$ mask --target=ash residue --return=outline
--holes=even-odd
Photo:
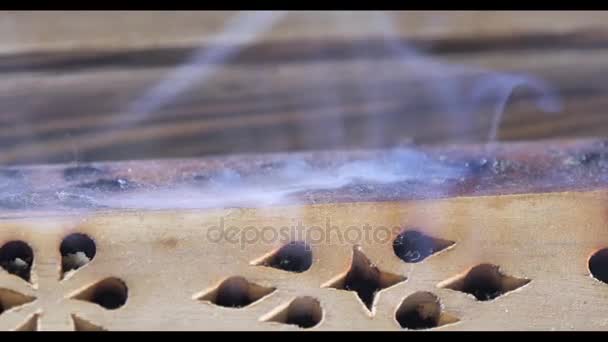
[[[596,151],[589,151],[587,152],[582,152],[571,155],[564,158],[563,163],[565,166],[576,167],[594,166],[598,166],[602,168],[608,168],[608,152]]]
[[[55,193],[56,198],[58,203],[64,206],[72,208],[99,208],[104,207],[98,203],[94,196],[89,195],[75,192],[71,192],[68,190],[62,190]]]
[[[214,184],[235,184],[241,181],[242,175],[237,171],[230,169],[226,169],[222,170],[208,173],[201,173],[194,176],[193,179],[196,183],[202,183],[207,185]]]
[[[591,185],[596,185],[605,184],[608,180],[608,149],[602,145],[591,149],[587,149],[566,153],[561,156],[561,164],[558,168],[563,175],[562,177],[572,184],[581,183],[581,180]]]
[[[40,196],[35,193],[26,193],[24,194],[20,193],[18,194],[4,194],[0,199],[0,208],[13,210],[22,209],[34,208],[39,207],[40,200]]]
[[[270,171],[278,170],[286,167],[286,163],[283,161],[273,161],[269,162],[265,162],[259,165],[259,167],[261,170]]]
[[[114,179],[100,179],[93,182],[83,183],[76,186],[82,188],[94,190],[94,191],[111,192],[123,191],[133,189],[137,187],[135,183],[123,178],[118,178]]]
[[[506,159],[497,158],[479,157],[481,158],[472,159],[464,161],[464,165],[467,169],[469,175],[476,176],[480,176],[486,174],[490,174],[494,176],[506,175],[506,174],[517,171],[521,169],[521,165],[514,161]]]
[[[254,207],[308,203],[355,202],[366,201],[393,201],[461,196],[550,191],[595,187],[608,184],[608,151],[606,147],[594,145],[580,145],[576,148],[565,148],[558,145],[552,150],[545,145],[530,144],[512,149],[510,144],[499,148],[449,149],[400,148],[391,150],[369,151],[305,153],[259,156],[244,156],[185,162],[155,161],[150,169],[145,162],[81,167],[64,169],[50,168],[52,181],[44,182],[48,168],[42,167],[20,170],[0,170],[0,210],[39,209],[89,209],[104,208],[127,209],[194,209],[201,208]],[[99,170],[115,170],[103,178],[97,179]],[[181,177],[166,177],[164,173]],[[130,174],[129,180],[120,175]]]
[[[39,209],[70,209],[98,208],[103,207],[92,196],[74,192],[67,190],[61,190],[57,191],[25,192],[0,195],[0,209],[16,210]]]
[[[464,165],[468,170],[471,174],[479,174],[485,172],[490,169],[490,161],[486,158],[478,158],[476,159],[468,160],[464,162]]]
[[[223,169],[199,173],[187,181],[172,186],[160,187],[154,189],[142,188],[129,193],[118,195],[103,201],[112,207],[129,208],[155,208],[255,207],[270,205],[282,205],[306,202],[329,201],[345,198],[367,199],[398,198],[412,189],[411,184],[419,188],[415,191],[450,193],[450,186],[441,187],[441,185],[451,184],[467,174],[463,166],[447,165],[430,157],[421,151],[410,149],[398,149],[389,151],[381,151],[375,155],[369,154],[364,158],[354,158],[350,160],[327,162],[300,155],[287,156],[278,162],[255,163],[251,165],[226,163]],[[442,194],[433,193],[433,197]],[[395,192],[396,184],[400,185]]]

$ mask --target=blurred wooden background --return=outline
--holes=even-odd
[[[476,84],[491,76],[488,86],[511,84],[511,74],[542,79],[556,90],[562,105],[559,112],[547,115],[535,106],[538,92],[519,86],[509,98],[497,136],[498,140],[528,140],[565,137],[600,137],[608,134],[608,116],[604,113],[608,100],[608,12],[392,12],[387,14],[362,12],[296,12],[284,14],[217,12],[70,12],[0,12],[0,164],[190,157],[221,154],[348,148],[374,148],[406,143],[486,142],[491,131],[494,109],[502,98],[479,101],[472,94]],[[485,74],[480,69],[506,73]]]

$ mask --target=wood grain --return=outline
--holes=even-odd
[[[604,111],[608,82],[605,74],[608,49],[608,29],[606,12],[433,12],[393,13],[396,25],[395,38],[387,43],[374,23],[378,15],[363,12],[335,13],[291,13],[251,45],[240,46],[231,39],[214,40],[215,35],[233,13],[143,12],[83,12],[65,13],[7,12],[0,14],[6,29],[1,30],[0,81],[0,136],[2,164],[189,157],[219,154],[385,147],[409,142],[440,143],[459,141],[487,142],[498,98],[475,103],[471,93],[481,74],[458,71],[461,65],[543,78],[557,90],[563,106],[558,114],[544,114],[535,105],[536,93],[522,86],[510,97],[497,137],[502,140],[531,140],[549,138],[606,136],[608,132]],[[157,85],[197,51],[237,51],[226,63],[204,62],[184,70],[195,78],[185,90],[144,115],[133,113],[133,102]],[[441,63],[431,68],[404,55],[403,50],[413,47]]]

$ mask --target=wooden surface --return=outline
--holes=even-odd
[[[0,14],[0,68],[3,76],[0,82],[0,164],[192,157],[220,154],[387,147],[410,142],[437,143],[460,141],[486,142],[490,134],[496,101],[476,103],[470,92],[479,74],[455,72],[453,66],[468,66],[540,77],[557,90],[563,105],[560,112],[546,115],[535,106],[535,93],[525,86],[518,88],[510,98],[496,137],[501,140],[532,140],[548,138],[605,136],[608,132],[607,103],[608,12],[587,12],[392,12],[394,27],[389,44],[383,37],[386,18],[367,12],[331,13],[310,12],[290,13],[245,46],[240,32],[217,36],[235,14],[223,12],[4,12]],[[193,82],[182,88],[172,83],[163,92],[150,94],[149,98],[161,101],[159,106],[137,106],[135,102],[174,72],[195,53],[212,58],[184,70],[173,80]],[[431,67],[405,56],[404,49],[411,48],[442,63]],[[217,56],[226,54],[232,58],[219,64]],[[176,98],[162,98],[177,89]],[[255,30],[242,23],[249,34]]]
[[[608,244],[606,205],[608,198],[608,157],[606,141],[559,140],[534,142],[433,147],[404,147],[396,150],[238,155],[192,159],[3,167],[0,174],[0,330],[344,330],[607,330]]]
[[[403,301],[416,292],[430,292],[438,298],[444,316],[439,330],[607,330],[608,285],[594,278],[589,270],[588,259],[595,251],[608,245],[606,210],[607,195],[605,191],[457,198],[431,201],[329,204],[265,209],[240,209],[120,213],[71,217],[50,217],[1,220],[2,244],[12,240],[24,241],[32,248],[34,257],[31,283],[6,272],[0,272],[0,300],[8,308],[0,317],[0,329],[47,330],[299,330],[299,326],[288,324],[281,312],[297,298],[310,297],[319,302],[321,312],[310,330],[402,330],[396,315]],[[278,249],[290,240],[244,240],[244,229],[249,229],[248,239],[255,239],[263,228],[277,230],[302,222],[301,234],[321,235],[311,227],[326,227],[328,218],[334,228],[331,239],[311,241],[312,266],[299,273],[258,265],[256,261]],[[496,265],[500,274],[518,279],[517,287],[494,299],[482,301],[467,293],[452,288],[472,267],[485,264]],[[400,231],[417,229],[430,236],[451,241],[451,246],[419,262],[406,262],[393,252],[393,242]],[[374,266],[386,277],[398,279],[381,288],[369,309],[355,292],[341,289],[341,282],[352,268],[353,253],[362,253],[364,260],[354,267],[364,274]],[[97,250],[91,262],[60,280],[61,255],[58,246],[69,233],[84,233],[94,239]],[[213,293],[230,277],[240,277],[271,292],[243,308],[224,307],[215,303]],[[108,309],[92,302],[91,296],[82,295],[103,287],[104,279],[117,279],[127,286],[126,302],[118,308]],[[364,227],[369,224],[373,232],[389,226],[390,232],[382,231],[377,239],[357,239],[352,227]],[[222,222],[240,233],[217,239],[217,227]],[[314,307],[306,301],[295,306],[314,316]],[[376,279],[363,277],[351,285],[359,288]],[[9,296],[15,292],[19,294],[12,302]],[[235,290],[232,295],[239,297],[242,290]]]
[[[608,189],[608,143],[604,140],[555,140],[549,141],[507,143],[488,145],[454,145],[431,147],[408,146],[389,150],[330,151],[307,153],[255,154],[183,159],[58,164],[0,168],[0,217],[22,217],[58,214],[76,216],[99,211],[147,210],[272,207],[279,205],[304,205],[335,203],[404,201],[460,197],[490,196]]]

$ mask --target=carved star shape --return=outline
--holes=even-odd
[[[406,277],[383,271],[373,264],[361,250],[359,246],[354,246],[353,251],[351,265],[346,273],[327,283],[324,287],[355,292],[358,298],[365,307],[371,313],[375,303],[378,293],[382,290],[393,286],[406,280]]]
[[[0,247],[0,281],[3,285],[0,289],[0,330],[34,331],[39,330],[104,330],[103,328],[74,313],[86,308],[82,304],[87,301],[89,306],[85,311],[90,312],[110,310],[125,305],[127,286],[118,278],[112,277],[90,282],[90,267],[75,266],[68,269],[60,267],[67,259],[56,253],[49,253],[48,249],[40,249],[41,255],[34,256],[30,247],[24,241],[12,241]],[[56,277],[48,276],[38,278],[38,274],[56,274]],[[14,242],[18,242],[17,249]]]

